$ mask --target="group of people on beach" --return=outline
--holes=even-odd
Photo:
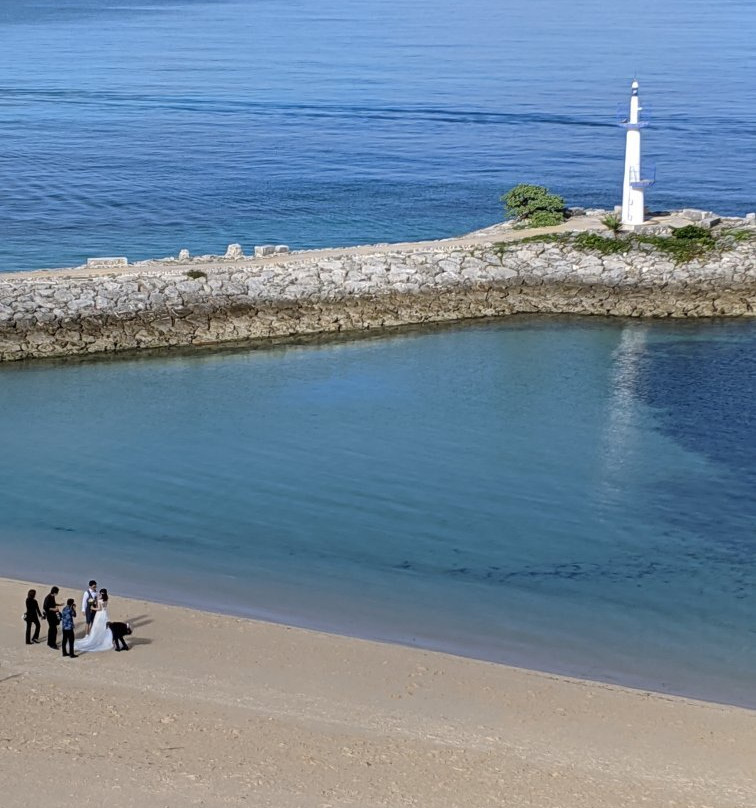
[[[81,611],[84,615],[86,626],[85,634],[77,640],[75,636],[76,603],[74,598],[68,598],[64,605],[58,602],[60,588],[54,585],[43,601],[41,610],[36,597],[36,589],[30,589],[27,594],[24,617],[26,625],[25,640],[28,645],[40,643],[41,620],[48,622],[47,645],[53,649],[58,650],[58,627],[62,632],[61,648],[63,657],[76,658],[79,652],[88,652],[110,650],[130,650],[124,638],[132,633],[130,623],[109,620],[108,610],[109,596],[106,588],[97,589],[97,582],[91,579],[81,599]]]

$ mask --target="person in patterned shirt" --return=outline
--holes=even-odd
[[[74,653],[74,618],[76,617],[75,602],[73,598],[69,598],[66,602],[66,606],[61,610],[62,646],[62,655],[74,658],[78,655]],[[66,651],[68,645],[69,651]]]

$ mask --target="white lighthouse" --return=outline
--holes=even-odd
[[[639,85],[637,80],[632,81],[629,114],[620,124],[626,129],[626,142],[622,208],[622,222],[624,226],[632,227],[643,224],[644,218],[644,190],[655,182],[653,178],[644,177],[641,168],[641,129],[647,126],[647,122],[640,119],[641,108],[639,101],[638,91]]]

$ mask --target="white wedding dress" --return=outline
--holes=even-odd
[[[91,652],[113,650],[113,639],[111,630],[106,625],[109,621],[107,607],[101,602],[95,616],[89,635],[74,641],[74,652]]]

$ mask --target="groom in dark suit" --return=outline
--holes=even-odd
[[[86,635],[89,636],[96,612],[92,607],[97,603],[97,584],[95,580],[90,580],[88,588],[83,594],[81,611],[84,615],[86,624]]]

